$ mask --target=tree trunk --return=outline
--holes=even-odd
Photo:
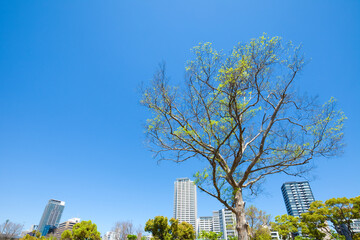
[[[243,201],[242,190],[243,189],[240,189],[236,192],[235,197],[235,201],[236,229],[238,235],[238,239],[241,240],[249,240],[248,231],[248,224],[246,223],[245,210],[245,202]]]

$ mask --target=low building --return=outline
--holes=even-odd
[[[102,240],[114,240],[118,239],[116,237],[116,232],[112,232],[110,231],[106,233],[102,238]]]
[[[272,240],[280,240],[280,237],[278,232],[276,231],[270,231],[271,237]]]
[[[358,233],[360,233],[360,219],[354,219],[353,221],[352,219],[351,227],[353,232]]]
[[[55,230],[54,235],[57,239],[60,239],[63,232],[67,230],[72,230],[75,224],[80,222],[80,218],[72,218],[65,222],[59,224],[58,228]]]
[[[198,229],[197,231],[199,235],[202,231],[204,231],[208,232],[213,231],[213,218],[212,216],[208,216],[206,217],[199,217],[197,225]]]

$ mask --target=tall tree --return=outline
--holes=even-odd
[[[14,223],[9,220],[6,220],[5,222],[0,225],[0,239],[8,240],[13,239],[19,236],[20,236],[21,232],[23,228],[23,225],[21,224]]]
[[[100,234],[97,230],[97,226],[89,220],[90,221],[81,221],[81,222],[74,225],[72,230],[72,234],[73,240],[99,240],[101,239]]]
[[[341,146],[343,123],[345,118],[342,112],[337,110],[334,98],[320,106],[315,99],[299,94],[293,85],[304,65],[304,58],[299,47],[295,47],[290,43],[284,44],[279,37],[270,38],[265,35],[246,44],[238,44],[229,55],[213,50],[211,43],[201,44],[194,48],[195,58],[187,63],[185,83],[180,87],[170,87],[164,66],[157,72],[149,86],[144,88],[141,103],[151,111],[152,117],[148,119],[146,129],[150,144],[157,160],[172,160],[179,162],[195,157],[206,159],[208,166],[195,174],[197,186],[203,191],[216,198],[236,215],[238,237],[243,240],[248,240],[244,195],[248,189],[251,195],[267,175],[285,172],[287,174],[298,175],[307,170],[306,165],[311,159],[321,156],[329,157],[337,154]]]
[[[275,218],[275,222],[271,224],[271,228],[279,233],[280,236],[282,240],[284,240],[293,239],[295,235],[299,230],[300,226],[301,226],[299,217],[295,217],[290,215],[284,214],[285,215],[277,216]]]

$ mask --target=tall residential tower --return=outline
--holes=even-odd
[[[301,214],[308,211],[310,204],[314,201],[314,197],[312,191],[310,187],[309,182],[305,181],[303,182],[287,182],[283,184],[281,188],[286,207],[288,214],[296,217],[300,217]]]
[[[179,222],[185,222],[189,223],[193,225],[195,232],[197,229],[196,223],[197,219],[197,200],[196,187],[193,181],[188,178],[178,178],[174,183],[174,218],[179,220]]]
[[[49,229],[53,227],[57,227],[60,221],[63,210],[64,210],[65,202],[57,200],[52,199],[51,198],[46,206],[41,219],[38,227],[38,231],[44,236],[46,235]]]

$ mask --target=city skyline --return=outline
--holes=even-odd
[[[228,52],[239,42],[247,42],[266,33],[270,36],[278,36],[297,45],[301,43],[308,62],[295,87],[311,96],[317,96],[320,104],[333,97],[337,98],[339,108],[344,111],[348,119],[345,125],[345,146],[343,155],[328,159],[318,158],[310,162],[311,171],[301,178],[292,177],[285,174],[271,176],[261,186],[261,192],[256,198],[247,194],[246,204],[255,206],[274,216],[287,213],[280,190],[281,184],[288,181],[309,181],[317,200],[324,200],[336,197],[353,197],[357,195],[352,183],[360,182],[358,154],[360,113],[357,107],[360,101],[356,96],[360,89],[359,74],[360,38],[360,1],[352,0],[339,2],[335,1],[236,1],[222,2],[209,0],[172,2],[162,0],[148,1],[86,2],[40,0],[23,2],[15,1],[1,1],[0,6],[0,93],[2,97],[0,104],[0,180],[3,196],[0,200],[0,222],[11,221],[22,224],[28,229],[33,224],[38,224],[48,199],[58,199],[66,201],[62,219],[77,217],[95,222],[102,233],[110,230],[116,221],[131,220],[137,226],[158,215],[171,217],[173,213],[173,180],[180,176],[188,176],[193,180],[193,174],[204,169],[204,162],[200,159],[191,159],[179,164],[167,161],[157,163],[147,148],[143,126],[149,117],[148,113],[139,103],[140,99],[139,86],[151,79],[160,62],[165,60],[171,83],[182,83],[185,71],[184,66],[193,56],[190,50],[200,42],[212,42],[215,48]],[[208,216],[215,209],[223,208],[216,199],[198,191],[198,216]]]

